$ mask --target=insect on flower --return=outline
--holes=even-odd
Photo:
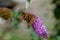
[[[1,17],[6,20],[9,19],[13,18],[12,17],[12,10],[7,8],[0,8],[0,17]]]
[[[29,27],[30,26],[31,26],[35,18],[35,16],[31,14],[28,13],[30,12],[23,11],[22,14],[23,15],[19,17],[22,17],[25,21],[26,19],[26,21],[28,24],[28,29]]]
[[[32,27],[36,33],[39,37],[48,38],[48,33],[45,27],[45,25],[44,25],[42,20],[38,17],[32,14],[29,13],[31,12],[23,11],[22,13],[22,17],[25,21],[26,19],[26,21],[30,27],[31,25]]]

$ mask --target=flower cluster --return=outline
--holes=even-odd
[[[48,38],[48,33],[45,27],[45,25],[44,25],[42,20],[38,17],[36,17],[32,25],[32,26],[34,30],[37,34],[39,37]]]
[[[0,17],[2,17],[4,19],[10,19],[12,16],[12,10],[7,8],[0,8]]]

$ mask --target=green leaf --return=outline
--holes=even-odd
[[[60,40],[60,36],[57,36],[57,40]]]
[[[17,12],[13,11],[13,18],[17,18],[19,14]]]

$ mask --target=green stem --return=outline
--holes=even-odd
[[[19,23],[22,21],[17,18],[22,14],[20,13],[16,13],[18,12],[13,11],[13,17],[15,20],[14,24],[13,22],[15,29],[17,29],[19,24]]]
[[[15,29],[17,29],[20,22],[19,21],[15,21],[14,25]]]
[[[39,38],[32,28],[32,26],[30,29],[33,40],[39,40]]]
[[[26,0],[26,9],[28,9],[30,4],[31,0]]]

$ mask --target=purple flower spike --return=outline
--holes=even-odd
[[[48,33],[44,25],[42,20],[38,17],[36,17],[32,25],[32,26],[34,30],[37,34],[39,37],[48,38]]]

